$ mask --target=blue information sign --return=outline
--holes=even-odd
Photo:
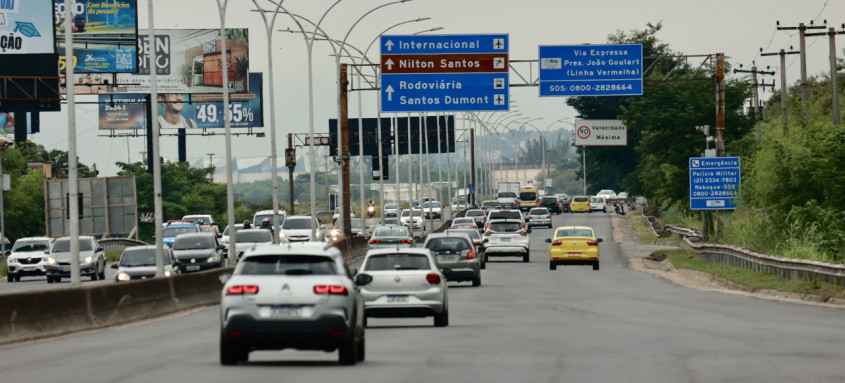
[[[539,82],[540,96],[600,96],[641,95],[643,91],[642,44],[618,44],[616,45],[591,45],[539,46]]]
[[[711,157],[707,158],[689,158],[690,176],[690,206],[692,210],[724,210],[736,208],[734,199],[738,197],[741,183],[741,162],[739,157]]]
[[[508,34],[491,34],[487,35],[460,35],[382,36],[380,41],[381,47],[381,108],[383,112],[444,112],[467,111],[509,111],[508,78]]]

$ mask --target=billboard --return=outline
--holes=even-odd
[[[69,61],[77,73],[137,72],[137,0],[105,0],[99,1],[75,0],[72,10],[72,30],[74,42],[73,59],[67,59],[64,45],[66,0],[54,0],[55,30],[58,39],[59,69],[63,74]]]
[[[101,178],[78,178],[78,191],[81,198],[79,228],[79,235],[87,235],[100,236],[106,234],[115,237],[125,236],[132,232],[138,224],[136,184],[135,176],[118,176]],[[45,197],[46,235],[51,237],[69,236],[70,230],[68,214],[69,181],[66,179],[45,181]]]
[[[158,114],[162,129],[211,129],[224,128],[223,115],[223,94],[180,94],[159,94]],[[146,128],[146,95],[99,95],[99,130],[129,130]],[[250,73],[249,77],[253,92],[230,94],[230,120],[232,128],[257,128],[263,126],[262,89],[262,73]]]
[[[619,120],[576,120],[576,128],[574,146],[627,146],[627,129],[623,121]]]
[[[398,129],[398,140],[399,146],[398,155],[409,154],[408,142],[411,143],[410,154],[420,154],[420,141],[428,142],[428,147],[423,146],[422,153],[438,153],[438,143],[437,120],[440,119],[439,149],[441,153],[455,152],[455,118],[452,114],[445,116],[426,116],[421,128],[421,118],[417,117],[407,118],[400,117],[396,118]],[[363,136],[359,137],[358,118],[349,118],[349,156],[359,156],[359,141],[363,141],[364,156],[378,156],[378,118],[362,118],[362,130]],[[382,155],[394,155],[392,147],[395,142],[393,139],[391,118],[383,117],[381,125],[382,131]],[[329,143],[330,155],[336,156],[338,143],[337,138],[337,119],[329,119]],[[410,122],[410,140],[408,128]],[[428,132],[428,139],[423,135]]]
[[[164,29],[156,31],[154,44],[150,44],[146,30],[139,31],[138,44],[140,48],[137,65],[138,69],[137,73],[128,74],[122,73],[117,75],[117,87],[110,90],[111,93],[150,93],[150,75],[149,53],[154,46],[156,57],[154,61],[159,93],[221,93],[223,84],[221,42],[219,36],[219,29]],[[228,72],[229,88],[231,92],[245,92],[249,90],[248,79],[249,68],[248,29],[227,29]]]
[[[55,44],[55,37],[53,31],[53,0],[5,0],[0,2],[0,55],[25,54],[35,54],[56,53]]]

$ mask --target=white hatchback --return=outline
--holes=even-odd
[[[594,196],[590,198],[590,204],[591,212],[596,211],[598,211],[607,212],[606,205],[606,201],[604,197],[598,196]]]

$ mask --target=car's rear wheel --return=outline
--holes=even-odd
[[[486,269],[486,254],[485,257],[481,259],[480,269]]]
[[[596,261],[593,265],[593,270],[598,271],[600,269],[600,265],[598,261]]]
[[[340,346],[338,350],[338,358],[340,365],[353,365],[357,362],[357,358],[358,345],[355,339],[355,335],[353,330],[347,337]]]
[[[556,270],[556,264],[552,261],[550,261],[549,265],[549,269],[552,270]]]
[[[51,276],[47,276],[47,280],[48,284],[50,284],[54,283],[54,281],[52,277]]]
[[[528,261],[529,263],[530,254],[531,253],[527,252],[523,255],[523,262],[527,263]]]
[[[53,279],[55,283],[60,283],[62,278],[60,277],[54,277],[54,279]]]
[[[363,334],[361,338],[361,339],[357,346],[357,362],[361,362],[365,360],[365,338]]]
[[[225,339],[225,335],[221,334],[220,345],[220,363],[223,365],[234,365],[240,362],[246,362],[248,359],[248,352],[242,347],[233,344]]]
[[[480,275],[475,278],[473,278],[472,282],[472,286],[477,287],[481,285],[481,279]]]
[[[435,313],[434,318],[434,326],[437,327],[445,327],[449,325],[448,304],[447,307],[446,305],[441,313]]]

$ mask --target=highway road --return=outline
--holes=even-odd
[[[618,243],[613,242],[610,214],[555,215],[554,224],[592,225],[603,240],[600,272],[585,266],[568,266],[549,271],[547,257],[549,229],[533,230],[531,262],[523,263],[517,259],[495,258],[483,273],[482,286],[474,288],[468,283],[450,284],[450,326],[434,329],[431,319],[371,319],[366,332],[367,361],[352,367],[337,366],[336,353],[286,351],[252,353],[248,364],[223,368],[218,361],[218,308],[210,308],[167,319],[0,349],[0,367],[3,382],[151,382],[158,381],[235,382],[446,382],[779,382],[840,381],[845,379],[845,323],[842,310],[792,304],[686,289],[650,275],[629,270]]]

